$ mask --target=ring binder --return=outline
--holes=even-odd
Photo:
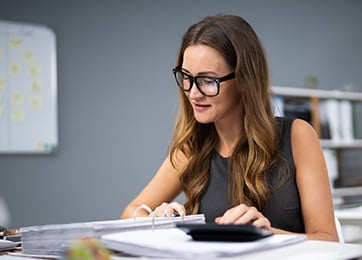
[[[181,223],[184,223],[184,219],[185,213],[182,207],[176,202],[171,202],[173,203],[169,203],[167,207],[163,210],[162,215],[163,217],[167,217],[166,214],[169,209],[175,208],[178,210],[177,211],[173,213],[171,217],[181,217]],[[141,209],[143,209],[147,211],[152,220],[151,225],[152,230],[154,230],[154,226],[155,222],[154,217],[155,219],[154,212],[150,207],[145,204],[140,204],[142,205],[137,206],[133,213],[132,219],[135,220],[136,220],[138,212]]]
[[[132,217],[134,221],[136,219],[138,211],[141,209],[143,209],[147,211],[151,217],[152,219],[151,224],[151,228],[153,232],[154,230],[154,217],[152,213],[153,212],[151,208],[145,204],[142,204],[140,205],[134,210],[133,217]]]
[[[205,216],[202,214],[188,215],[181,219],[181,217],[157,217],[153,218],[149,217],[137,217],[137,211],[141,209],[141,208],[151,213],[151,209],[146,205],[143,205],[136,208],[134,214],[134,218],[111,220],[86,222],[36,226],[23,227],[19,229],[22,236],[22,253],[26,254],[49,255],[62,255],[65,245],[69,245],[74,240],[81,237],[93,237],[98,238],[106,234],[120,233],[130,231],[144,230],[155,231],[155,232],[159,229],[165,229],[174,228],[177,223],[205,223]]]
[[[140,205],[137,207],[136,208],[134,211],[132,218],[135,219],[136,219],[138,211],[141,209],[147,210],[146,211],[150,214],[152,213],[152,209],[148,206],[145,204],[141,204],[143,205]]]

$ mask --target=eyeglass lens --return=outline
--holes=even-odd
[[[218,94],[219,90],[219,83],[217,79],[211,77],[201,76],[194,77],[185,73],[181,71],[174,71],[176,80],[179,87],[185,91],[189,91],[195,82],[197,88],[198,88],[201,93],[206,96],[214,96]]]

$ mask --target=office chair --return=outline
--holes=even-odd
[[[342,228],[341,224],[338,218],[335,215],[335,220],[336,228],[338,236],[339,241],[340,243],[344,243],[344,239],[343,235]]]

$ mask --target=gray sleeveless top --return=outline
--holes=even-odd
[[[292,154],[291,141],[291,126],[294,119],[286,118],[277,118],[277,136],[278,142],[277,146],[280,154],[285,160],[289,168],[289,174],[277,188],[271,190],[271,194],[262,211],[263,215],[268,218],[271,223],[272,227],[294,232],[304,233],[304,227],[299,195],[295,178],[295,168]],[[231,207],[228,201],[228,172],[228,158],[223,158],[215,150],[211,158],[210,173],[210,181],[202,196],[200,203],[200,208],[199,213],[205,214],[207,222],[213,222],[216,217],[222,216],[225,211]],[[281,181],[277,172],[277,167],[266,172],[269,187],[273,187]]]

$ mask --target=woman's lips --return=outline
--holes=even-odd
[[[211,106],[209,105],[203,104],[199,104],[195,103],[193,105],[195,110],[199,112],[202,112],[206,110]]]

